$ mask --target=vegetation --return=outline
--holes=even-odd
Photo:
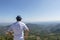
[[[36,39],[43,40],[60,40],[60,33],[59,35],[49,34],[51,35],[46,36],[48,35],[41,35],[43,36],[37,35],[29,35],[28,39],[25,40],[38,40]],[[11,36],[0,36],[0,40],[13,40],[13,37]]]

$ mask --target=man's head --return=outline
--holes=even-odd
[[[17,16],[16,19],[17,21],[21,21],[22,20],[21,16]]]

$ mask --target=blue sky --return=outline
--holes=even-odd
[[[60,0],[0,0],[0,22],[15,22],[16,21],[15,18],[17,15],[21,15],[23,19],[22,20],[22,21],[27,22],[40,22],[53,21],[60,21]]]

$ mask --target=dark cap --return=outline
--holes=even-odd
[[[21,20],[22,19],[21,16],[18,15],[16,18],[17,20]]]

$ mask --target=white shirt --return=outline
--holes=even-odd
[[[22,22],[20,21],[21,22],[17,22],[11,25],[9,29],[9,31],[13,31],[14,33],[14,40],[24,40],[24,30],[29,30],[27,26]]]

